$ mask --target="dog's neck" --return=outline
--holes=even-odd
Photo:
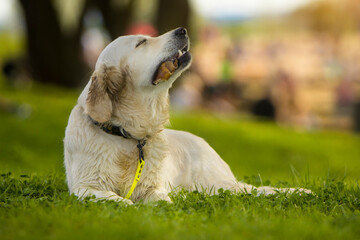
[[[120,125],[133,136],[139,139],[149,138],[155,135],[163,130],[165,125],[169,120],[169,99],[167,91],[166,93],[152,97],[147,97],[143,95],[139,94],[135,94],[132,96],[137,96],[137,98],[130,96],[125,97],[118,103],[114,107],[113,116],[112,114],[111,122],[116,125]]]
[[[119,102],[114,103],[112,116],[110,120],[110,123],[117,126],[120,126],[137,139],[143,139],[150,138],[162,131],[169,120],[169,96],[168,91],[148,95],[134,92],[135,91],[122,91],[122,95]],[[88,84],[83,91],[78,100],[78,104],[83,107],[85,106],[86,102],[87,94],[89,90],[90,84]]]

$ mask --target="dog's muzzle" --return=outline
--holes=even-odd
[[[189,38],[187,34],[187,30],[184,28],[179,28],[174,31],[174,36],[179,44],[180,42],[180,46],[175,53],[165,60],[160,63],[157,69],[152,82],[155,86],[161,82],[166,82],[177,70],[182,69],[187,66],[190,62],[191,58],[191,54],[189,52]]]

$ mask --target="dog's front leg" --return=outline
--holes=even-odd
[[[173,203],[168,195],[168,191],[167,193],[165,190],[153,190],[149,192],[148,192],[145,197],[144,199],[144,203],[159,201],[163,200],[164,201],[168,201],[166,202]]]
[[[94,196],[95,196],[95,201],[104,200],[108,200],[112,201],[121,202],[131,205],[134,203],[131,200],[127,199],[124,198],[118,195],[114,192],[110,191],[101,191],[90,188],[79,188],[75,190],[74,193],[79,199],[83,199],[87,197]]]

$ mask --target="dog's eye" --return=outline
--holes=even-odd
[[[140,41],[136,44],[135,48],[139,47],[139,46],[147,41],[148,40],[144,39]]]

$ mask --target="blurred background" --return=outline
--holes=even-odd
[[[130,34],[144,34],[156,36],[180,26],[188,28],[192,44],[193,63],[191,68],[177,81],[171,91],[172,127],[187,130],[206,138],[233,168],[237,175],[264,173],[268,177],[273,174],[288,179],[290,162],[292,176],[296,168],[303,173],[310,164],[312,170],[318,173],[330,168],[335,169],[342,174],[348,172],[357,177],[360,170],[360,141],[357,135],[360,131],[360,5],[357,0],[199,0],[0,0],[0,135],[0,169],[31,168],[36,169],[54,167],[62,171],[62,140],[67,119],[79,93],[90,77],[98,55],[109,42],[121,35]]]
[[[171,99],[173,108],[177,110],[193,110],[204,109],[215,112],[236,113],[277,122],[278,124],[309,130],[320,128],[332,128],[360,132],[360,6],[356,0],[291,0],[259,0],[247,1],[225,0],[221,1],[191,0],[35,0],[2,0],[0,4],[0,64],[2,68],[2,85],[9,85],[19,88],[31,88],[34,81],[74,88],[82,87],[87,80],[100,52],[110,41],[121,35],[130,34],[144,34],[156,36],[179,26],[186,26],[190,32],[194,62],[191,69],[174,87]],[[4,110],[14,107],[5,99],[0,98],[0,106]]]

